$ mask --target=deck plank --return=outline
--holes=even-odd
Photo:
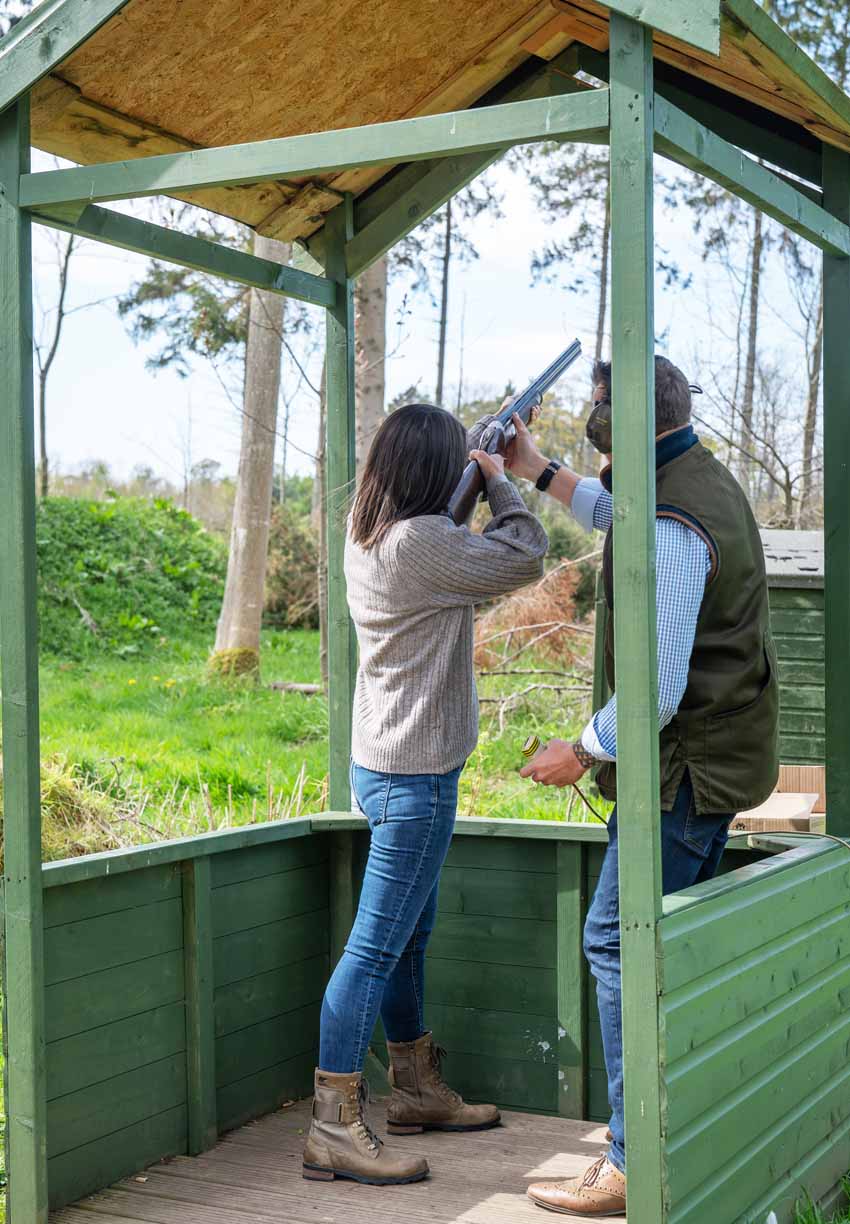
[[[537,1115],[506,1113],[503,1127],[462,1136],[434,1133],[395,1139],[394,1143],[428,1157],[432,1177],[419,1184],[397,1187],[369,1187],[341,1181],[326,1183],[306,1182],[301,1176],[301,1154],[309,1119],[309,1102],[300,1102],[223,1136],[214,1150],[196,1158],[178,1157],[159,1164],[73,1206],[51,1214],[50,1224],[255,1224],[435,1224],[520,1224],[524,1220],[541,1224],[545,1218],[524,1195],[530,1181],[575,1176],[603,1150],[604,1129],[594,1124]],[[384,1102],[372,1105],[372,1120],[380,1134],[385,1133]]]

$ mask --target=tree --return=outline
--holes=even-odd
[[[474,223],[488,215],[495,217],[501,216],[501,199],[490,179],[485,175],[470,184],[439,210],[426,219],[390,252],[390,272],[409,277],[412,294],[427,294],[438,309],[437,361],[435,383],[435,401],[441,405],[444,398],[450,279],[453,261],[461,262],[478,259],[478,252],[472,236]],[[439,287],[437,295],[432,289],[435,279]]]
[[[388,259],[384,255],[360,275],[355,286],[355,400],[356,422],[356,469],[361,471],[373,437],[384,417],[386,362],[386,326]]]
[[[58,280],[58,294],[52,322],[47,335],[42,341],[34,339],[34,352],[38,374],[37,410],[38,414],[40,458],[39,467],[39,490],[41,498],[47,498],[49,490],[49,477],[46,422],[47,410],[47,390],[49,377],[58,352],[64,323],[68,312],[66,306],[70,267],[76,241],[74,235],[57,235],[55,245]]]
[[[513,155],[513,165],[527,177],[538,206],[557,229],[558,237],[549,239],[540,250],[531,253],[532,280],[556,281],[567,268],[567,287],[573,292],[585,292],[588,287],[588,261],[590,268],[590,283],[596,287],[597,300],[594,356],[598,361],[603,354],[607,313],[611,225],[608,150],[593,146],[548,143],[538,146],[521,147]]]
[[[249,297],[241,445],[224,595],[210,667],[230,674],[259,673],[260,643],[271,510],[285,300],[283,296],[252,288]],[[284,264],[289,262],[291,246],[257,234],[253,242],[254,255]]]
[[[242,362],[241,429],[240,457],[232,521],[226,585],[210,666],[217,671],[258,674],[260,635],[273,481],[281,375],[281,346],[292,352],[287,336],[307,326],[307,312],[291,303],[287,313],[287,326],[284,332],[284,298],[275,293],[223,284],[198,272],[151,263],[143,276],[119,302],[119,311],[127,320],[136,341],[162,337],[160,346],[147,361],[153,369],[172,367],[185,376],[190,372],[192,357],[205,357],[217,371]],[[280,262],[289,261],[290,246],[255,234],[252,247],[257,255]],[[218,222],[208,222],[219,241]],[[245,231],[240,226],[235,232],[245,241]]]

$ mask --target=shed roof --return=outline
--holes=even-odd
[[[600,51],[608,47],[608,8],[592,0],[419,0],[341,0],[333,6],[316,0],[131,0],[33,90],[32,129],[34,145],[83,165],[345,127],[467,108],[529,60],[547,61],[575,41]],[[850,101],[775,25],[755,0],[722,0],[719,57],[656,32],[655,57],[702,83],[709,82],[796,125],[802,141],[817,138],[850,150]],[[282,239],[302,238],[317,230],[344,190],[358,194],[389,172],[389,166],[289,181],[203,190],[188,199]]]
[[[775,587],[824,587],[824,556],[823,533],[819,531],[805,531],[762,529],[761,533],[769,585]]]

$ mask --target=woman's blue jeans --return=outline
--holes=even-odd
[[[617,816],[616,807],[608,825],[609,841],[598,884],[586,920],[584,934],[584,951],[597,984],[597,994],[611,1113],[610,1130],[613,1135],[608,1157],[620,1171],[625,1171],[624,1097],[623,1066]],[[712,878],[716,873],[726,842],[732,815],[701,817],[696,814],[690,777],[686,773],[680,786],[672,810],[661,814],[661,848],[663,893],[668,894]]]
[[[454,830],[460,769],[444,775],[406,775],[375,772],[354,764],[351,771],[352,793],[370,825],[371,841],[356,918],[343,954],[335,968],[325,994],[321,1011],[320,1068],[328,1073],[360,1072],[379,1011],[388,1041],[413,1042],[425,1032],[423,1010],[425,949],[435,922],[440,874]]]

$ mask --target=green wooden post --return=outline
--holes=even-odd
[[[659,1224],[662,1218],[659,1053],[655,938],[661,903],[655,580],[653,245],[653,88],[651,31],[630,19],[611,13],[612,363],[614,494],[615,647],[617,659],[618,825],[619,846],[627,1164],[635,1173],[629,1177],[629,1224]]]
[[[850,836],[850,708],[845,691],[847,642],[850,635],[850,343],[850,260],[824,254],[824,331],[823,362],[824,422],[825,669],[827,830],[842,837]],[[850,223],[850,157],[843,151],[823,145],[823,184],[825,205],[841,222]]]
[[[357,654],[356,640],[348,610],[343,569],[346,517],[355,474],[354,353],[353,284],[345,271],[345,245],[353,235],[352,199],[348,199],[329,215],[326,225],[326,276],[338,285],[336,305],[327,310],[326,357],[326,477],[329,706],[329,804],[332,811],[350,811],[349,766],[352,706]]]
[[[7,1029],[5,1033],[8,1089],[9,1216],[13,1224],[43,1224],[47,1217],[46,1107],[37,636],[30,220],[17,208],[19,175],[29,167],[29,101],[25,98],[0,116],[0,365],[4,386],[0,414],[0,628],[2,632],[2,728],[4,775],[4,857],[5,959],[3,976]]]
[[[184,961],[186,1000],[187,1085],[188,1117],[188,1152],[192,1155],[208,1150],[215,1144],[217,1137],[217,1116],[215,1070],[215,1038],[211,864],[210,857],[201,857],[183,863],[183,893]]]
[[[586,878],[585,847],[579,842],[559,841],[556,846],[557,930],[558,1082],[558,1111],[561,1116],[580,1120],[587,1116],[586,975],[582,950],[582,933],[586,902]]]

